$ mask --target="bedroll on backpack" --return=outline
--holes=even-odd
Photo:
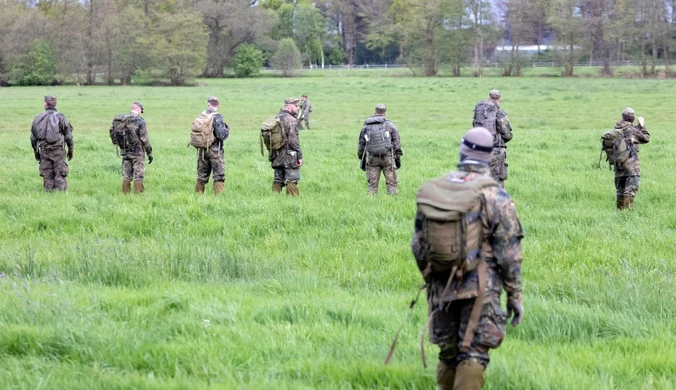
[[[630,155],[630,150],[624,138],[622,129],[613,129],[605,132],[601,137],[602,151],[599,160],[599,168],[602,155],[605,151],[606,157],[606,161],[612,166],[621,165],[629,159]]]
[[[483,238],[483,227],[481,219],[482,189],[487,187],[499,185],[491,177],[484,177],[468,182],[450,175],[427,182],[423,185],[416,196],[417,209],[424,216],[422,229],[426,260],[431,267],[431,272],[442,272],[456,269],[462,274],[475,268],[480,260],[480,249]]]
[[[286,144],[282,132],[282,128],[280,118],[276,117],[272,117],[263,122],[261,126],[260,140],[261,144],[261,155],[264,155],[263,144],[268,151],[269,152],[279,150]]]
[[[44,141],[50,144],[56,143],[61,140],[61,135],[59,127],[59,121],[55,111],[46,111],[36,118],[35,123],[35,129],[36,131],[35,136],[38,141]]]
[[[119,115],[114,118],[110,136],[113,143],[123,149],[125,149],[130,146],[136,145],[139,141],[137,133],[138,128],[138,124],[134,115]]]
[[[194,147],[207,149],[214,143],[215,139],[213,128],[213,123],[214,113],[207,114],[205,110],[200,115],[196,117],[191,126],[191,137],[189,145]]]

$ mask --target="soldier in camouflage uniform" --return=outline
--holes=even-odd
[[[508,174],[506,159],[506,143],[510,141],[513,137],[511,126],[506,112],[500,109],[499,105],[502,100],[500,90],[491,90],[489,94],[489,100],[479,102],[475,107],[474,113],[473,127],[483,127],[489,130],[494,136],[494,146],[493,156],[490,165],[491,175],[504,189],[504,182],[507,178]]]
[[[67,190],[67,177],[69,169],[66,158],[70,161],[73,156],[73,144],[72,127],[64,114],[56,111],[56,97],[50,95],[44,97],[45,107],[45,112],[38,115],[34,118],[32,125],[30,138],[35,158],[39,163],[39,172],[43,179],[44,190],[49,191],[56,190],[63,191]],[[39,128],[46,128],[48,121],[52,115],[58,122],[58,140],[55,142],[48,142],[45,138],[45,131],[40,131]]]
[[[623,137],[630,152],[629,158],[622,164],[618,164],[615,168],[615,184],[617,200],[616,207],[619,209],[631,209],[640,184],[639,144],[647,144],[650,140],[650,135],[647,129],[644,125],[644,119],[639,116],[637,126],[634,126],[635,114],[634,109],[626,107],[622,114],[622,120],[615,125],[615,129],[622,129],[623,133]]]
[[[131,182],[134,181],[134,193],[144,193],[145,157],[147,153],[148,159],[148,164],[153,162],[152,148],[149,142],[145,120],[140,116],[144,111],[143,106],[140,102],[136,101],[132,103],[130,115],[136,116],[134,130],[139,142],[121,147],[120,152],[122,159],[122,175],[123,173],[122,192],[127,195],[131,190]],[[111,134],[114,132],[111,127]]]
[[[310,118],[310,114],[312,111],[312,106],[306,94],[303,94],[300,101],[299,129],[304,130],[302,122],[305,121],[305,127],[310,131],[310,124],[309,120]]]
[[[290,196],[299,196],[298,184],[300,177],[300,169],[303,164],[303,156],[299,140],[297,115],[299,110],[297,98],[289,98],[284,101],[285,105],[276,116],[280,121],[282,129],[282,136],[285,142],[284,146],[280,149],[270,151],[270,156],[271,166],[274,170],[274,177],[272,187],[273,192],[281,192],[283,187],[286,187],[286,193]]]
[[[430,333],[431,342],[438,345],[440,349],[437,370],[437,382],[440,390],[456,390],[479,389],[484,385],[483,373],[489,362],[489,350],[500,346],[505,334],[506,323],[513,313],[512,325],[516,326],[522,321],[524,312],[521,300],[521,240],[524,235],[512,200],[505,190],[497,186],[488,186],[481,191],[484,199],[480,216],[482,222],[484,239],[481,248],[481,257],[486,263],[486,278],[483,304],[477,327],[468,350],[460,351],[470,319],[470,314],[478,295],[478,269],[469,271],[460,279],[455,279],[446,290],[451,271],[439,273],[429,272],[422,240],[423,218],[421,213],[417,213],[411,246],[419,268],[427,284],[427,299],[430,312],[437,311],[432,314]],[[490,174],[489,163],[492,157],[493,136],[484,128],[475,128],[466,133],[460,149],[460,161],[457,171],[448,175],[465,180],[473,180]],[[507,293],[507,314],[500,308],[500,296],[503,286]]]
[[[197,177],[195,188],[195,193],[204,193],[205,189],[205,184],[209,182],[209,177],[213,171],[214,191],[215,195],[219,194],[224,190],[225,170],[223,143],[229,134],[229,128],[220,114],[216,113],[220,105],[217,97],[210,97],[207,102],[208,106],[205,112],[209,114],[215,113],[213,116],[212,125],[215,140],[208,150],[203,148],[198,148],[198,154]]]
[[[375,108],[374,116],[367,118],[359,136],[358,147],[358,157],[366,171],[366,176],[368,184],[368,193],[377,195],[381,172],[385,177],[388,195],[397,195],[397,170],[401,165],[400,159],[403,154],[401,147],[400,137],[396,125],[385,118],[387,107],[383,104],[378,104]]]

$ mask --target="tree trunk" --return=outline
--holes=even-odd
[[[431,77],[436,75],[436,66],[434,44],[434,27],[433,22],[428,21],[427,24],[425,40],[426,46],[426,76]]]
[[[94,0],[90,0],[90,5],[88,26],[87,31],[87,41],[86,45],[87,49],[87,74],[86,76],[88,85],[93,85],[95,81],[94,67],[93,50],[93,36],[94,14]]]

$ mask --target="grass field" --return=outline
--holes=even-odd
[[[503,346],[492,353],[486,389],[676,389],[676,207],[676,144],[671,126],[676,122],[673,81],[601,79],[436,79],[393,77],[308,77],[296,79],[204,80],[195,88],[112,87],[0,88],[0,273],[0,389],[433,389],[435,347],[428,347],[430,368],[422,369],[417,341],[427,313],[423,303],[407,321],[407,305],[421,282],[409,248],[415,208],[414,195],[421,183],[454,168],[460,136],[469,128],[473,105],[493,88],[500,88],[516,134],[508,149],[510,175],[506,187],[515,200],[525,230],[523,275],[526,316],[520,328],[510,328]],[[259,152],[258,125],[278,110],[284,98],[307,92],[313,103],[312,130],[300,134],[305,156],[299,199],[271,194],[272,170]],[[616,122],[624,106],[631,106],[645,119],[653,140],[641,149],[643,177],[633,213],[614,210],[613,173],[597,167],[600,134]],[[389,116],[400,128],[404,152],[398,197],[376,196],[367,196],[365,179],[355,154],[360,125],[378,102],[388,103]],[[43,193],[29,141],[30,120],[42,109],[42,95],[57,94],[60,108],[75,127],[75,151],[67,193]],[[221,111],[232,130],[226,145],[226,189],[222,197],[193,195],[196,153],[187,147],[189,123],[204,107],[208,95],[221,97]],[[155,160],[147,169],[146,193],[139,197],[121,195],[120,161],[106,133],[112,119],[137,98],[143,103]],[[392,364],[382,365],[395,330],[406,324]]]

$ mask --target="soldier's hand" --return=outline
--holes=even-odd
[[[67,160],[70,161],[72,160],[73,156],[73,149],[71,148],[69,148],[67,152]]]
[[[302,159],[298,159],[298,166],[299,168],[302,167],[303,163],[303,160]]]
[[[397,169],[400,169],[401,167],[401,160],[399,156],[395,158],[395,165]]]
[[[40,153],[38,152],[34,152],[34,154],[35,160],[40,161],[41,157],[40,159]]]
[[[518,326],[521,322],[523,318],[524,314],[524,310],[523,308],[521,295],[522,294],[518,293],[512,296],[508,296],[507,301],[507,318],[513,317],[511,322],[512,326]]]
[[[154,160],[153,155],[148,155],[148,164],[151,164],[153,161]]]
[[[638,122],[641,127],[644,127],[644,118],[642,117],[638,117]]]

